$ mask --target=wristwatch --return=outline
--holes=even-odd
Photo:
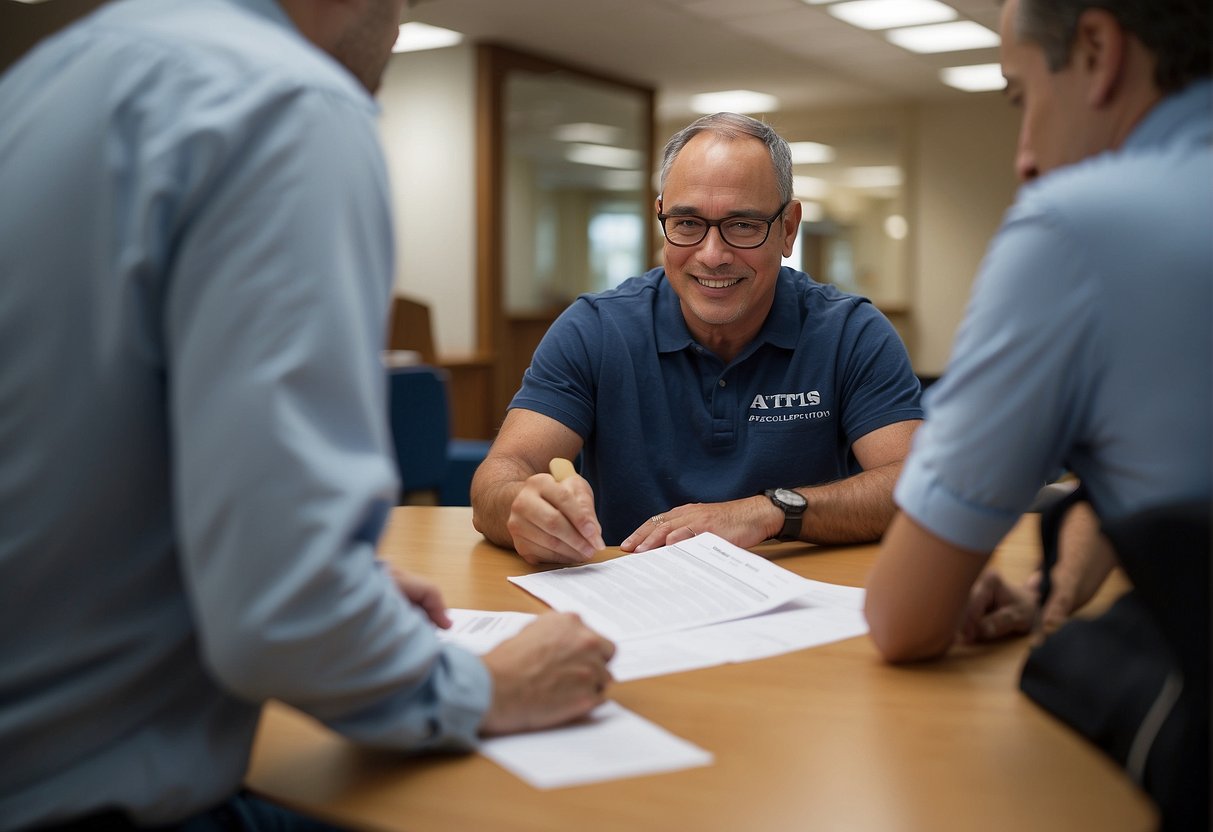
[[[784,526],[776,539],[783,541],[799,540],[803,516],[807,508],[807,502],[804,496],[793,490],[782,488],[764,490],[764,495],[770,499],[774,505],[782,510],[784,514]]]

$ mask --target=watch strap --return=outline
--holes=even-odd
[[[784,524],[776,539],[782,541],[792,541],[799,540],[804,515],[808,506],[804,505],[797,506],[788,504],[777,495],[778,489],[771,489],[764,492],[774,505],[782,510],[784,514]]]

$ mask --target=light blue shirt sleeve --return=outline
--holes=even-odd
[[[1082,280],[1084,256],[1057,227],[1048,214],[1014,207],[986,256],[943,379],[926,393],[927,420],[917,434],[893,496],[901,509],[922,526],[958,547],[979,552],[991,551],[1019,517],[1038,489],[1059,471],[1065,453],[1074,441],[1101,358],[1094,353],[1093,329],[1098,326],[1100,300],[1092,290],[1093,282]]]
[[[1213,391],[1213,299],[1211,230],[1213,226],[1213,114],[1210,81],[1199,81],[1157,103],[1120,147],[1059,169],[1023,187],[985,258],[944,378],[926,394],[926,422],[918,432],[893,497],[904,511],[927,530],[961,548],[988,553],[1029,505],[1038,488],[1064,468],[1081,479],[1099,517],[1106,521],[1169,502],[1209,498],[1211,480]]]
[[[166,291],[166,323],[176,504],[183,568],[205,662],[227,688],[253,701],[275,697],[296,705],[362,742],[413,749],[472,746],[491,693],[488,675],[478,658],[439,644],[425,615],[406,601],[376,563],[374,546],[396,491],[385,418],[385,377],[379,358],[392,265],[386,172],[367,113],[348,112],[348,99],[309,89],[283,101],[256,95],[219,99],[181,116],[188,146],[174,175],[204,176],[213,170],[210,157],[230,141],[243,143],[213,186],[185,189],[202,195],[194,209]],[[224,136],[191,123],[245,125],[273,121],[275,127]]]
[[[224,800],[241,786],[263,701],[272,697],[297,706],[359,742],[405,751],[471,748],[492,694],[490,675],[478,657],[438,641],[424,613],[405,600],[375,556],[376,541],[396,495],[380,355],[394,269],[387,175],[376,135],[376,104],[348,71],[300,35],[276,0],[127,0],[108,4],[36,46],[0,78],[0,356],[0,654],[0,831],[33,828],[105,810],[121,810],[142,825],[171,824]]]

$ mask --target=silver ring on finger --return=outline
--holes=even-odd
[[[659,526],[665,523],[666,521],[663,514],[658,514],[650,518],[650,522],[652,522],[655,526]]]

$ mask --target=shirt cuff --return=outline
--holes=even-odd
[[[1018,514],[966,502],[945,488],[935,475],[922,464],[916,462],[912,453],[904,468],[894,489],[894,499],[900,509],[918,524],[934,535],[961,549],[983,553],[991,552],[1018,520]]]
[[[439,648],[426,679],[422,684],[404,689],[374,707],[351,717],[326,721],[330,727],[362,745],[409,752],[450,751],[475,750],[479,744],[479,729],[492,700],[492,680],[487,668],[479,657],[456,645],[444,644]]]

